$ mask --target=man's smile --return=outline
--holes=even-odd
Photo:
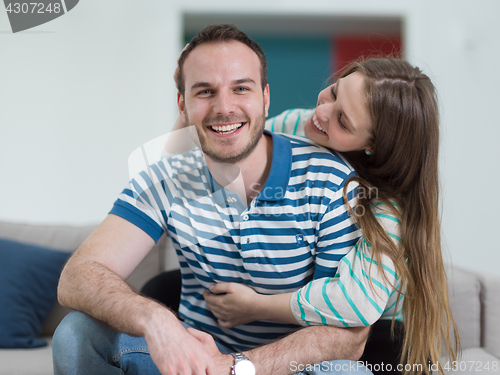
[[[208,127],[214,132],[220,135],[227,135],[236,133],[239,129],[247,123],[248,122],[241,122],[237,123],[228,124],[220,125],[212,125]]]

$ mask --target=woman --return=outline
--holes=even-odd
[[[205,296],[208,305],[222,326],[230,327],[260,319],[308,325],[315,324],[336,325],[342,327],[370,325],[380,318],[393,322],[393,329],[404,324],[401,364],[437,364],[441,355],[441,344],[451,360],[455,360],[459,341],[457,329],[449,307],[446,278],[441,253],[438,168],[439,120],[435,88],[428,77],[405,61],[394,59],[372,59],[353,63],[343,70],[342,78],[319,94],[317,108],[313,111],[296,110],[277,117],[268,124],[275,130],[295,131],[303,126],[306,137],[318,144],[344,153],[360,175],[352,180],[359,183],[357,207],[350,208],[364,234],[357,244],[341,261],[335,277],[313,281],[294,293],[273,296],[259,295],[246,286],[229,283],[214,284]],[[401,367],[405,374],[416,373],[415,367]],[[429,373],[425,365],[422,371]]]

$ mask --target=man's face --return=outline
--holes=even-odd
[[[183,97],[178,93],[178,106],[183,122],[187,125],[195,125],[203,152],[216,162],[235,163],[247,157],[255,148],[261,139],[269,106],[269,86],[263,90],[261,86],[261,65],[258,56],[248,47],[242,43],[234,41],[219,43],[209,43],[198,46],[189,54],[184,63],[185,93]]]

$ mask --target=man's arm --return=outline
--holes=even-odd
[[[145,337],[152,358],[162,374],[181,373],[209,374],[216,375],[213,359],[199,342],[186,331],[172,312],[163,306],[134,292],[124,281],[147,254],[154,244],[154,240],[139,228],[127,221],[115,215],[109,215],[84,242],[67,263],[61,275],[58,290],[58,299],[62,306],[82,311],[108,324],[116,329],[133,335]]]
[[[245,352],[247,356],[256,366],[256,373],[260,375],[286,375],[298,373],[298,368],[304,369],[306,365],[311,365],[325,361],[341,359],[346,359],[355,361],[359,359],[363,353],[370,327],[346,328],[323,326],[314,326],[301,329],[288,336],[273,343]]]
[[[356,361],[361,357],[371,327],[342,328],[327,326],[314,326],[301,329],[275,342],[244,352],[247,357],[252,361],[256,368],[256,375],[289,375],[298,373],[309,365],[320,364],[324,361],[329,361],[341,359],[346,359]],[[235,359],[230,355],[222,355],[218,350],[212,337],[204,332],[191,330],[190,333],[200,341],[214,357],[219,374],[227,374]],[[323,366],[328,365],[326,362]]]

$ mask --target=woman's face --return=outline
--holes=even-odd
[[[321,145],[341,152],[361,150],[367,150],[371,151],[370,146],[371,129],[370,118],[364,94],[364,77],[360,72],[355,72],[341,79],[334,84],[319,93],[317,106],[313,115],[305,124],[305,135],[310,139]]]

